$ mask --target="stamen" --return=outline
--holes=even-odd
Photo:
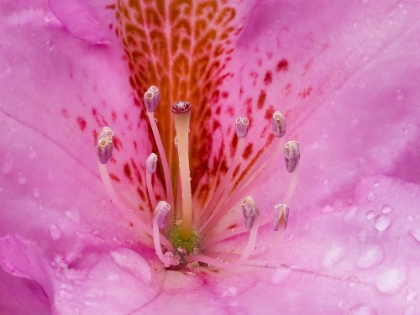
[[[170,205],[174,206],[174,201],[173,192],[170,175],[169,167],[163,145],[156,123],[153,112],[156,108],[160,100],[160,95],[156,86],[151,86],[144,96],[144,102],[147,110],[147,114],[149,119],[150,124],[158,150],[162,162],[163,172],[164,170],[165,183],[167,198]]]
[[[237,148],[234,156],[226,174],[223,179],[221,183],[213,195],[210,201],[202,213],[202,217],[206,218],[209,214],[214,208],[219,200],[225,195],[226,189],[230,182],[234,171],[237,167],[240,162],[242,154],[244,150],[245,142],[244,138],[247,136],[249,127],[249,118],[244,118],[238,117],[236,120],[236,134],[239,139]]]
[[[152,206],[152,207],[156,207],[156,200],[152,185],[152,174],[155,173],[158,159],[157,155],[153,153],[152,152],[146,160],[146,184],[149,196]]]
[[[180,101],[172,106],[172,111],[174,115],[175,128],[177,133],[178,145],[177,147],[178,153],[181,183],[182,195],[182,213],[181,236],[182,239],[187,240],[190,238],[192,229],[192,202],[189,161],[188,138],[188,134],[190,118],[191,104],[187,102],[182,102]]]
[[[273,114],[272,119],[272,129],[273,133],[276,137],[281,138],[285,135],[286,129],[286,121],[282,114],[278,111],[277,111]]]
[[[244,251],[241,256],[237,261],[231,263],[218,260],[202,254],[196,255],[190,255],[185,257],[186,262],[200,261],[209,265],[214,266],[220,268],[233,268],[238,266],[244,263],[250,257],[252,252],[255,247],[256,239],[259,226],[259,213],[258,208],[255,202],[252,197],[246,197],[242,203],[242,206],[245,219],[245,224],[248,229],[250,229],[250,233],[248,241]]]
[[[160,95],[159,91],[156,86],[151,86],[148,90],[144,95],[144,103],[148,112],[154,112],[160,101]]]
[[[114,134],[112,130],[108,127],[104,127],[98,135],[98,139],[97,154],[98,159],[101,164],[105,164],[109,161],[112,156],[113,147],[112,138]]]
[[[287,226],[288,219],[289,213],[289,207],[285,204],[279,204],[275,206],[274,215],[273,227],[274,231],[278,231],[278,229],[281,222],[284,226],[285,229]]]
[[[245,219],[245,225],[247,229],[251,229],[253,227],[255,219],[258,215],[259,214],[258,209],[255,202],[252,197],[248,197],[243,200],[242,205],[243,214]]]
[[[300,158],[300,154],[298,142],[294,141],[288,141],[285,145],[284,156],[287,172],[291,173],[294,171],[298,164]]]
[[[169,211],[171,207],[167,202],[163,201],[159,201],[156,207],[154,212],[153,223],[153,235],[154,245],[156,253],[160,260],[164,263],[165,267],[168,267],[172,265],[179,265],[179,256],[175,256],[172,252],[174,250],[172,245],[168,248],[170,251],[163,254],[160,238],[161,236],[159,233],[159,228],[163,229],[166,224],[166,219]]]

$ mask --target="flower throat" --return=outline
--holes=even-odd
[[[112,201],[125,217],[131,221],[141,230],[152,237],[157,256],[166,267],[181,265],[191,267],[203,264],[221,268],[231,268],[240,265],[256,256],[256,242],[258,229],[271,223],[275,236],[272,243],[278,242],[282,237],[287,224],[289,213],[288,204],[296,187],[300,156],[299,146],[296,141],[283,142],[286,131],[286,121],[279,111],[273,113],[271,122],[273,134],[278,140],[265,151],[255,171],[246,174],[234,191],[227,192],[235,171],[240,164],[245,146],[250,123],[248,118],[237,117],[235,125],[238,142],[235,154],[226,173],[206,206],[200,212],[193,208],[189,154],[189,145],[188,136],[192,104],[180,100],[171,107],[176,133],[175,144],[178,152],[179,174],[176,185],[172,185],[169,167],[155,118],[154,113],[160,101],[160,93],[157,87],[151,86],[144,95],[144,104],[159,154],[151,153],[145,162],[147,192],[154,210],[152,217],[142,214],[119,193],[113,186],[106,164],[112,158],[113,144],[112,139],[114,134],[111,128],[105,126],[98,134],[97,154],[100,173],[106,189]],[[274,206],[273,214],[260,218],[260,211],[254,198],[246,195],[252,187],[258,187],[264,179],[261,175],[275,164],[283,149],[286,171],[291,174],[290,181],[286,194],[281,203]],[[221,232],[217,228],[219,223],[227,213],[235,207],[242,200],[241,205],[244,225]],[[220,252],[218,245],[234,236],[248,233],[248,241],[240,254]],[[166,199],[157,201],[153,188],[152,179],[157,168],[158,154],[161,159],[166,191]],[[173,187],[177,188],[177,198],[174,197]]]

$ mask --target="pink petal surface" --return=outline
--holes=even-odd
[[[365,177],[371,174],[385,174],[418,183],[418,94],[417,89],[418,57],[418,6],[413,2],[384,2],[379,6],[370,1],[344,5],[319,2],[292,3],[273,1],[258,5],[231,66],[236,67],[236,60],[249,60],[240,70],[242,80],[225,82],[231,88],[243,84],[245,93],[251,93],[254,117],[258,117],[258,98],[264,85],[266,71],[274,71],[283,57],[288,60],[287,74],[284,65],[267,89],[267,104],[285,104],[282,109],[290,120],[290,135],[297,136],[302,148],[302,174],[294,201],[286,239],[274,257],[258,263],[261,267],[246,266],[234,271],[213,272],[194,270],[198,275],[167,271],[160,285],[161,273],[147,269],[144,258],[120,244],[138,242],[138,237],[107,200],[97,174],[94,156],[93,133],[106,119],[129,138],[138,140],[143,130],[127,126],[136,124],[139,110],[134,114],[131,90],[127,86],[128,74],[117,48],[93,47],[72,38],[44,5],[37,7],[2,3],[2,28],[0,32],[5,43],[0,55],[2,89],[1,94],[1,127],[0,180],[2,217],[0,235],[18,234],[29,240],[9,236],[2,239],[0,249],[3,269],[38,282],[15,281],[3,274],[2,293],[10,282],[12,288],[24,288],[42,314],[47,312],[44,290],[49,298],[53,312],[91,314],[93,310],[140,314],[172,314],[183,300],[182,312],[230,314],[276,313],[299,314],[414,314],[418,313],[417,292],[418,229],[417,222],[418,186],[392,177]],[[265,210],[278,201],[278,194],[266,190],[255,192]],[[72,267],[81,279],[56,278],[56,271]],[[120,154],[130,157],[136,150],[135,145],[124,143]],[[11,314],[20,309],[4,300],[1,307]],[[119,279],[122,288],[130,288],[119,295],[115,290],[114,279]],[[70,281],[82,281],[71,285],[74,293],[66,292]],[[290,79],[296,89],[288,92],[286,87]],[[150,253],[135,246],[136,251],[149,257]],[[147,153],[138,150],[139,160],[143,160]],[[276,187],[278,180],[271,180],[271,187]],[[148,281],[159,284],[147,286]],[[156,263],[146,258],[153,267]]]

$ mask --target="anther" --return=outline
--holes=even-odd
[[[151,86],[146,92],[144,95],[144,103],[146,108],[148,112],[154,112],[159,103],[160,99],[160,94],[158,88],[155,86]]]
[[[154,213],[155,218],[156,217],[158,226],[161,230],[162,229],[165,227],[168,214],[171,208],[169,204],[165,201],[159,201],[159,202],[156,207]]]
[[[284,228],[288,227],[287,226],[288,219],[289,213],[289,207],[285,204],[279,204],[275,206],[274,215],[273,227],[274,231],[277,231],[279,227],[281,221],[283,220],[284,224]]]
[[[146,171],[150,174],[151,174],[155,173],[157,164],[158,157],[157,156],[155,153],[151,153],[147,159],[146,160]]]
[[[287,171],[291,174],[296,168],[300,159],[300,153],[299,146],[298,142],[294,141],[288,141],[285,145],[284,157]]]
[[[98,159],[101,164],[105,164],[109,161],[112,156],[113,147],[112,138],[114,134],[112,130],[108,127],[104,127],[99,133],[98,136],[97,155]]]
[[[250,230],[253,226],[256,218],[259,214],[259,211],[257,206],[253,198],[251,197],[247,197],[243,200],[242,205],[243,214],[245,219],[245,224],[246,228]]]
[[[285,135],[286,129],[286,121],[283,115],[278,111],[277,111],[273,114],[272,119],[272,129],[273,133],[276,137],[281,138]]]
[[[249,119],[245,117],[244,118],[240,117],[239,116],[236,120],[236,133],[239,139],[240,138],[244,138],[247,136],[249,127]]]
[[[180,114],[185,113],[190,111],[192,106],[191,105],[189,102],[177,101],[172,107],[172,112],[176,114]]]

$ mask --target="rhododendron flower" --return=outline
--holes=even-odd
[[[420,5],[417,1],[243,1],[100,1],[25,0],[0,2],[0,128],[2,136],[0,147],[0,314],[257,314],[418,314],[420,307],[417,261],[420,257],[419,133]]]

